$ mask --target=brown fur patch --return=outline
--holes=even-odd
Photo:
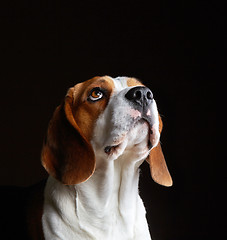
[[[129,78],[128,77],[127,82],[128,87],[137,86],[144,86],[140,81],[135,78]]]
[[[86,139],[89,141],[92,137],[94,125],[101,112],[103,112],[107,105],[109,101],[109,99],[113,91],[114,85],[112,79],[106,76],[104,77],[96,77],[83,83],[80,87],[79,91],[71,89],[70,91],[74,91],[73,94],[74,99],[72,109],[73,114],[74,118]],[[104,98],[99,100],[95,102],[91,102],[87,100],[90,93],[92,89],[98,87],[103,90],[105,94]]]
[[[64,101],[61,105],[57,107],[49,124],[46,141],[44,143],[42,151],[42,163],[49,174],[63,183],[68,185],[77,184],[87,180],[93,173],[95,169],[95,156],[90,141],[92,137],[94,125],[101,112],[105,109],[113,90],[114,84],[111,78],[107,77],[97,77],[82,83],[80,83],[69,89]],[[98,87],[104,92],[104,98],[94,102],[87,100],[93,88],[97,88]]]

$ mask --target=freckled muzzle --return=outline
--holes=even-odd
[[[142,86],[138,86],[129,89],[123,97],[126,103],[124,111],[118,114],[119,119],[123,115],[128,116],[125,121],[127,121],[126,125],[130,125],[127,130],[123,135],[125,136],[118,141],[112,144],[105,147],[104,152],[109,155],[115,152],[120,148],[126,134],[133,128],[138,124],[142,124],[146,121],[149,127],[149,132],[148,143],[147,145],[149,150],[156,145],[159,138],[159,133],[157,132],[158,126],[154,126],[158,124],[158,114],[155,102],[153,98],[153,94],[149,88]],[[154,113],[154,108],[157,114]]]

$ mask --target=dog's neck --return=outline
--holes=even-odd
[[[118,159],[110,162],[106,161],[97,169],[94,174],[90,179],[83,183],[79,184],[75,186],[79,203],[86,211],[90,213],[94,213],[98,217],[103,217],[111,212],[111,208],[115,208],[115,210],[119,211],[120,215],[123,217],[127,209],[131,209],[130,212],[134,212],[132,210],[135,206],[137,200],[138,194],[139,167],[142,162],[133,162],[124,158],[120,157]]]
[[[125,158],[125,156],[109,162],[107,161],[96,169],[95,173],[86,182],[72,186],[66,186],[51,177],[49,178],[46,190],[47,195],[46,196],[46,203],[50,202],[49,207],[55,209],[59,214],[61,219],[69,225],[71,230],[75,228],[75,232],[79,229],[91,236],[100,234],[100,229],[104,235],[100,236],[100,239],[116,239],[120,233],[122,229],[133,239],[135,235],[135,228],[138,222],[146,222],[145,217],[145,210],[138,193],[139,169],[141,161],[137,162]],[[115,235],[114,238],[110,237],[111,233]],[[145,224],[146,232],[148,232]],[[124,233],[121,233],[123,238]]]
[[[137,215],[138,201],[140,201],[138,193],[139,169],[140,164],[129,160],[124,157],[121,157],[116,160],[110,162],[106,161],[96,170],[94,174],[87,182],[76,185],[75,187],[77,194],[77,215],[80,221],[82,218],[86,219],[85,224],[99,228],[104,229],[108,236],[116,232],[112,229],[116,227],[120,233],[122,228],[130,236],[134,237],[134,231],[137,219],[140,219]],[[102,219],[102,221],[97,221],[98,219]],[[113,225],[120,225],[118,227]],[[113,239],[108,237],[107,239]]]

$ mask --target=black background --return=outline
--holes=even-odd
[[[104,2],[72,1],[9,1],[1,6],[1,27],[0,31],[1,55],[0,76],[1,82],[0,105],[1,109],[0,126],[0,154],[1,158],[0,185],[30,186],[47,176],[40,163],[40,151],[48,122],[56,106],[60,103],[69,87],[97,75],[124,76],[131,76],[139,78],[152,90],[164,122],[164,128],[161,140],[166,160],[174,182],[173,188],[166,188],[155,184],[150,177],[149,168],[145,162],[142,166],[140,188],[140,193],[147,209],[147,216],[151,231],[154,240],[165,240],[208,239],[212,236],[216,237],[220,230],[215,229],[216,220],[211,213],[216,207],[214,201],[216,148],[216,96],[217,66],[221,67],[221,34],[225,27],[225,21],[221,9],[206,1],[155,1],[145,2],[137,1],[116,3],[108,1]]]

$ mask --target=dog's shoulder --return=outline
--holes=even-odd
[[[46,179],[28,188],[27,198],[26,213],[26,219],[28,228],[27,229],[29,239],[36,240],[40,240],[44,239],[42,228],[41,220],[43,212],[44,192],[47,180]]]
[[[0,207],[1,215],[0,226],[1,236],[4,239],[30,239],[28,240],[35,239],[43,239],[42,233],[41,220],[43,208],[43,196],[44,190],[46,183],[46,179],[36,184],[28,187],[8,186],[0,186],[1,197],[0,200]]]

